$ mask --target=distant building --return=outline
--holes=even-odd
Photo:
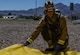
[[[75,20],[80,19],[80,13],[76,13],[76,14],[69,15],[68,18],[69,19]]]
[[[2,19],[15,19],[19,16],[15,15],[7,15],[2,17],[4,18]]]

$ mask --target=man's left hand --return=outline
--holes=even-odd
[[[61,45],[57,44],[55,48],[54,49],[55,52],[57,52],[61,49]]]

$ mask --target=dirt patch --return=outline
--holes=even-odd
[[[0,22],[0,49],[2,49],[8,46],[15,44],[19,44],[24,42],[31,34],[35,29],[37,27],[38,23],[39,22]],[[80,51],[80,25],[78,24],[79,25],[74,25],[71,23],[67,23],[69,38],[69,45],[71,48],[71,50],[78,51]],[[48,46],[46,42],[46,40],[45,42],[40,34],[37,39],[30,45],[29,46],[29,47],[36,48],[42,50],[46,50],[44,49],[48,47]]]

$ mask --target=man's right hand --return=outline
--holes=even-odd
[[[24,46],[26,46],[30,44],[27,40],[26,42],[23,43]]]
[[[25,46],[26,46],[32,43],[34,41],[30,38],[29,38],[26,40],[27,41],[22,44]]]

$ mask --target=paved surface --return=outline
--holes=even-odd
[[[38,24],[38,22],[0,22],[0,49],[2,49],[6,47],[14,44],[18,44],[22,43],[30,36],[37,26]],[[73,23],[67,22],[68,31],[69,37],[69,45],[71,48],[71,50],[76,51],[80,51],[80,24],[76,25],[71,24]],[[36,37],[36,40],[30,45],[28,46],[31,47],[36,48],[42,50],[46,50],[44,49],[48,47],[48,46],[46,42],[46,40],[45,42],[40,34],[37,39]]]

